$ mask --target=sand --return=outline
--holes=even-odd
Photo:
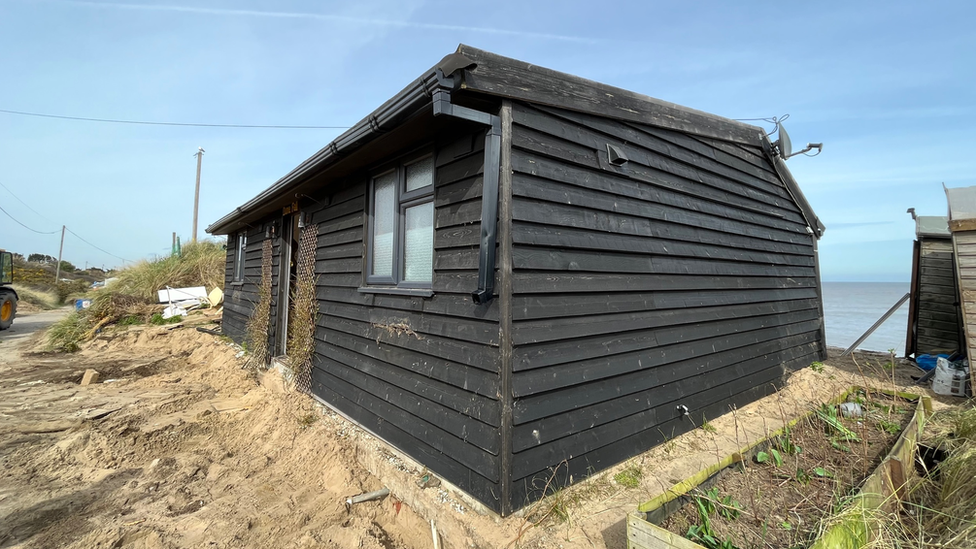
[[[708,418],[713,430],[694,430],[505,519],[482,511],[448,486],[420,489],[415,483],[423,471],[341,417],[305,396],[271,389],[241,367],[244,359],[237,346],[189,327],[139,327],[102,334],[77,354],[65,355],[38,352],[38,337],[5,347],[0,355],[0,547],[100,547],[145,548],[194,547],[316,547],[410,548],[433,547],[429,519],[441,526],[443,547],[532,547],[545,548],[624,547],[626,514],[679,481],[855,384],[930,392],[910,385],[915,368],[905,361],[896,361],[893,374],[881,366],[889,359],[883,354],[859,354],[856,361],[834,355],[822,369],[804,369],[792,375],[783,391],[719,418]],[[394,490],[389,498],[345,508],[346,497],[387,486]],[[639,468],[638,487],[624,487],[613,478],[618,471]],[[78,385],[86,368],[98,369],[101,382],[85,388]],[[959,400],[942,396],[936,406]],[[382,480],[367,471],[367,465],[383,476]]]

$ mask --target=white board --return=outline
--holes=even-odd
[[[158,291],[159,303],[166,303],[194,299],[206,299],[208,295],[204,286],[197,287],[181,288],[169,288]]]

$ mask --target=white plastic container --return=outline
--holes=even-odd
[[[934,376],[932,384],[932,389],[936,394],[962,397],[966,397],[966,385],[969,378],[969,368],[955,369],[947,359],[940,357],[937,362]]]

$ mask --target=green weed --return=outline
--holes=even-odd
[[[613,479],[617,484],[626,488],[635,488],[639,486],[643,475],[642,470],[636,466],[633,465],[614,475]]]

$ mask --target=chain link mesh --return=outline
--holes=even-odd
[[[314,337],[318,306],[316,291],[316,279],[314,271],[318,231],[317,225],[311,223],[302,228],[296,265],[296,279],[291,301],[291,315],[289,319],[288,354],[295,376],[295,387],[298,392],[309,394],[311,391],[311,381],[312,359],[314,352]]]

